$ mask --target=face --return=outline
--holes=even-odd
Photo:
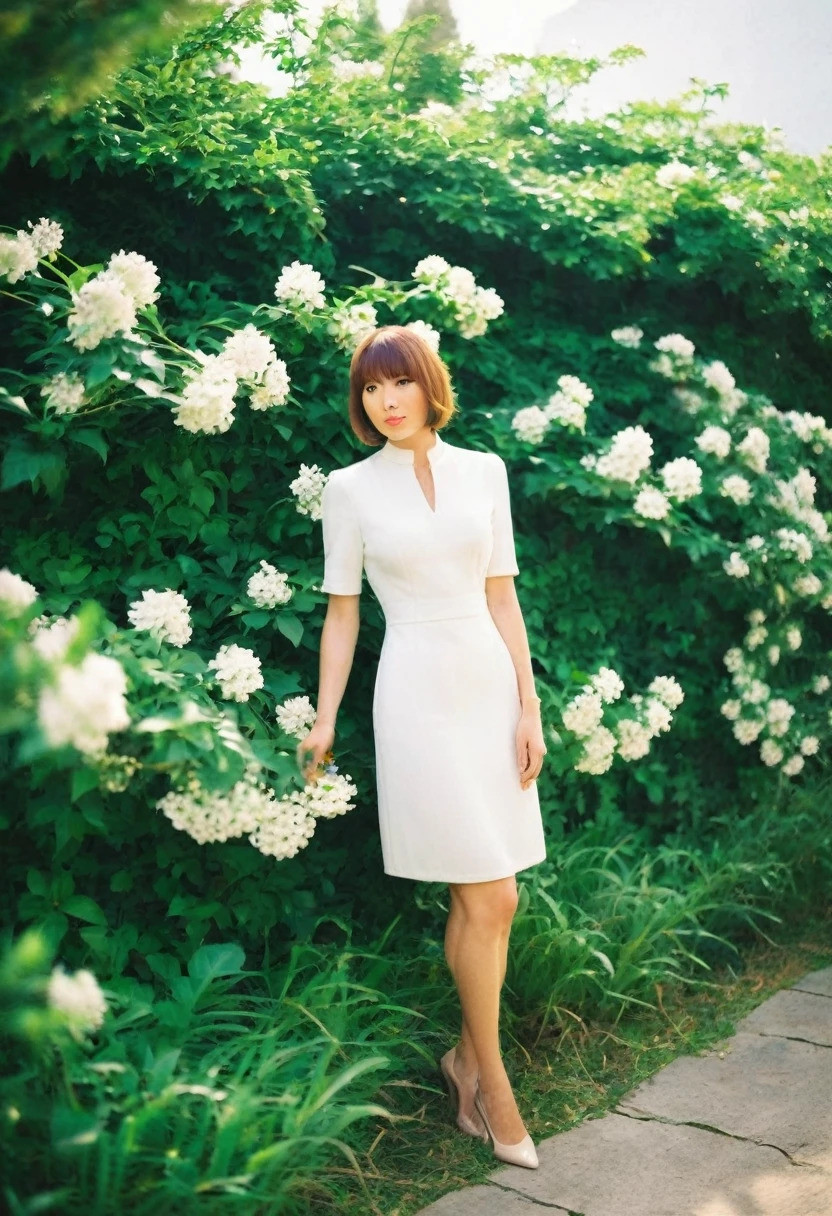
[[[380,433],[389,437],[395,442],[410,438],[426,426],[429,412],[428,397],[419,383],[405,376],[365,382],[362,397],[363,405],[370,420]],[[402,419],[396,423],[392,419]]]

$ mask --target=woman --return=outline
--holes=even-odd
[[[542,862],[546,853],[536,782],[546,752],[525,626],[513,583],[517,568],[506,467],[499,455],[449,444],[438,434],[455,412],[451,382],[444,362],[413,329],[392,324],[372,331],[356,347],[350,367],[350,424],[361,441],[380,450],[329,475],[321,498],[325,573],[321,589],[330,595],[321,644],[316,724],[298,746],[298,764],[310,780],[333,745],[337,711],[349,677],[358,633],[362,569],[383,609],[386,627],[374,687],[373,715],[380,835],[386,874],[449,884],[452,902],[445,938],[445,955],[461,999],[461,1041],[439,1061],[463,1131],[492,1142],[498,1158],[536,1169],[536,1149],[522,1122],[500,1054],[498,1020],[510,926],[517,904],[516,872]]]

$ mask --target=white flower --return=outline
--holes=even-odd
[[[766,433],[760,427],[750,427],[745,437],[737,446],[737,452],[741,459],[758,474],[765,473],[770,450],[770,442]]]
[[[288,699],[276,708],[275,715],[279,725],[284,732],[301,739],[306,735],[315,722],[317,713],[308,696],[297,696]]]
[[[701,493],[702,485],[702,470],[695,460],[685,457],[680,457],[669,462],[663,466],[660,472],[664,482],[666,491],[670,497],[678,501],[685,501]]]
[[[155,265],[142,255],[135,252],[127,253],[123,250],[111,256],[104,272],[107,276],[115,278],[121,285],[124,291],[132,300],[136,309],[146,308],[156,300],[159,294],[155,289],[161,284]]]
[[[729,498],[738,505],[747,505],[753,496],[753,492],[749,481],[740,475],[732,474],[722,479],[719,486],[719,492],[721,496]]]
[[[763,537],[758,535],[753,535],[746,540],[746,545],[749,550],[755,551],[759,551],[765,548],[765,541]]]
[[[635,513],[645,518],[658,520],[666,517],[670,509],[670,503],[663,493],[655,487],[646,486],[641,489],[636,497],[633,506]]]
[[[657,698],[649,697],[645,704],[645,712],[648,728],[653,736],[670,729],[672,715],[667,705]]]
[[[748,613],[746,618],[749,624],[753,626],[761,626],[766,620],[766,614],[760,609],[753,609]]]
[[[590,736],[600,725],[603,715],[603,705],[601,696],[594,690],[586,689],[577,695],[564,709],[562,713],[562,719],[566,728],[582,738]]]
[[[37,626],[32,637],[32,646],[46,661],[55,661],[63,658],[70,643],[77,634],[79,621],[77,617],[69,618],[58,617],[47,623],[44,617],[31,623]]]
[[[767,701],[770,696],[771,691],[770,686],[758,679],[754,678],[744,687],[741,695],[741,699],[744,703],[753,704],[761,704]]]
[[[805,760],[803,756],[799,754],[793,754],[786,763],[782,765],[781,771],[787,776],[791,777],[796,775],[805,767]]]
[[[529,406],[520,409],[514,415],[511,422],[511,426],[520,441],[534,444],[541,443],[549,427],[549,420],[545,411],[538,406]]]
[[[827,426],[824,418],[807,412],[787,411],[783,416],[796,435],[804,442],[812,442],[816,436],[825,434]]]
[[[724,207],[729,210],[735,212],[741,210],[743,206],[743,200],[738,196],[726,193],[719,196],[719,200]]]
[[[180,648],[187,644],[192,634],[189,603],[181,593],[168,589],[162,592],[147,589],[142,592],[142,599],[133,602],[128,611],[128,619],[135,629],[150,632],[154,637]]]
[[[745,638],[745,645],[747,649],[752,650],[756,649],[764,643],[768,635],[768,631],[763,626],[757,626],[750,629]]]
[[[590,471],[595,469],[597,462],[597,456],[593,453],[588,453],[580,458],[579,462],[581,466]]]
[[[740,700],[732,699],[723,703],[719,711],[729,720],[734,721],[739,718],[742,708],[742,704]]]
[[[722,659],[729,672],[736,673],[742,670],[744,663],[744,658],[742,650],[736,646],[728,650]]]
[[[800,648],[802,641],[802,634],[799,628],[795,626],[791,626],[786,629],[785,635],[787,644],[790,650],[795,651]]]
[[[735,387],[721,394],[719,404],[719,409],[722,417],[726,420],[731,418],[748,402],[748,395]]]
[[[41,217],[38,223],[34,226],[30,220],[27,226],[32,229],[29,236],[38,258],[46,258],[51,261],[55,260],[55,255],[61,248],[64,237],[64,231],[60,224],[43,217]]]
[[[662,336],[655,341],[654,345],[657,350],[671,355],[681,361],[688,362],[692,359],[695,349],[694,343],[679,333],[671,333]]]
[[[644,335],[642,329],[636,326],[627,326],[614,329],[611,333],[612,340],[621,345],[633,349],[638,348]]]
[[[37,268],[38,260],[38,254],[30,235],[20,229],[14,237],[4,234],[0,234],[0,277],[5,277],[11,285]]]
[[[337,345],[348,350],[353,350],[360,341],[377,327],[377,316],[375,308],[366,301],[334,310],[327,330],[332,334]]]
[[[583,752],[575,766],[576,770],[592,774],[599,775],[607,771],[611,765],[614,757],[616,745],[616,738],[612,731],[600,725],[589,737],[584,740]]]
[[[728,395],[735,387],[736,381],[724,362],[716,360],[704,366],[701,373],[703,381],[720,395]]]
[[[303,791],[293,791],[275,804],[268,816],[262,816],[256,830],[249,838],[251,843],[266,855],[283,859],[294,856],[300,847],[304,847],[315,828],[317,818],[331,818],[348,812],[355,805],[351,800],[358,792],[349,775],[334,773],[329,769],[315,781],[307,783]]]
[[[191,779],[186,789],[170,791],[154,805],[171,820],[174,827],[187,833],[200,844],[222,842],[255,831],[262,818],[268,818],[276,804],[274,791],[262,783],[258,783],[247,776],[226,792],[206,790],[196,778]]]
[[[713,425],[706,427],[696,440],[696,444],[703,453],[715,455],[719,459],[725,459],[731,450],[731,437],[729,432],[723,428]]]
[[[627,482],[633,484],[649,466],[653,449],[653,440],[645,429],[640,426],[628,426],[613,437],[609,451],[598,458],[596,469],[599,475],[609,479]]]
[[[585,407],[575,400],[560,392],[556,392],[549,399],[547,403],[543,408],[543,414],[548,421],[555,421],[565,426],[574,426],[583,433],[585,429],[586,417]]]
[[[47,987],[47,998],[49,1006],[65,1016],[71,1028],[78,1032],[90,1032],[100,1027],[108,1010],[106,999],[93,973],[85,969],[78,970],[70,976],[59,963],[52,971]]]
[[[560,376],[557,382],[558,388],[563,395],[586,408],[594,398],[594,393],[592,389],[577,377],[573,375],[565,374]]]
[[[358,79],[376,78],[384,74],[384,65],[381,61],[364,59],[359,61],[346,59],[333,54],[330,58],[330,63],[333,73],[339,81],[348,83]]]
[[[750,568],[747,562],[742,558],[738,552],[733,551],[728,560],[723,562],[723,570],[731,577],[742,578],[747,577],[750,572]]]
[[[291,307],[308,310],[325,307],[325,298],[323,294],[325,283],[319,273],[314,270],[311,264],[302,264],[297,258],[289,265],[283,267],[274,288],[276,298],[287,303]]]
[[[80,350],[95,349],[102,341],[113,337],[118,333],[128,334],[136,324],[136,306],[132,296],[128,293],[119,277],[103,272],[88,281],[76,292],[72,292],[73,308],[67,319],[71,342]]]
[[[673,388],[673,395],[679,402],[681,407],[686,413],[694,415],[700,411],[705,404],[703,397],[698,393],[686,387],[678,386]]]
[[[829,690],[832,681],[829,676],[825,674],[821,674],[814,678],[812,689],[817,694],[821,694]]]
[[[233,699],[239,702],[247,701],[252,692],[262,687],[264,683],[260,662],[251,649],[234,644],[226,644],[221,646],[215,658],[210,661],[207,666],[216,670],[216,677],[221,686],[221,695],[227,699]]]
[[[618,740],[618,751],[624,761],[633,761],[641,758],[649,752],[652,735],[648,728],[634,719],[623,719],[618,722],[616,729]]]
[[[768,703],[766,710],[769,732],[773,736],[781,736],[787,733],[790,721],[795,711],[794,707],[783,698],[773,698]]]
[[[675,711],[684,699],[684,692],[676,679],[671,676],[658,676],[653,679],[648,687],[648,692],[652,694],[670,709]]]
[[[321,504],[321,498],[324,486],[327,480],[327,475],[316,465],[308,466],[302,462],[298,475],[290,484],[289,489],[298,500],[296,506],[299,514],[308,515],[314,520],[320,520],[322,515]]]
[[[40,395],[47,398],[47,406],[53,408],[57,414],[75,413],[86,401],[84,382],[75,375],[69,375],[63,372],[57,374],[41,387]]]
[[[807,537],[802,533],[792,529],[782,528],[776,531],[775,535],[778,539],[781,550],[794,553],[799,563],[810,561],[813,555],[813,548]]]
[[[765,739],[761,745],[760,750],[760,755],[763,763],[770,767],[777,765],[782,761],[784,754],[782,748],[771,739]]]
[[[413,279],[434,288],[440,283],[451,268],[449,263],[442,257],[438,255],[429,255],[418,262],[412,274]]]
[[[434,352],[438,352],[440,341],[440,334],[433,326],[421,320],[416,320],[407,324],[405,328],[410,328],[420,336]]]
[[[233,422],[235,403],[234,398],[238,388],[238,383],[231,360],[221,355],[205,355],[200,352],[193,352],[200,361],[200,366],[185,369],[186,380],[179,402],[174,408],[175,424],[192,433],[215,434],[228,432]]]
[[[475,277],[470,270],[462,266],[452,265],[447,272],[444,285],[444,292],[446,296],[458,303],[464,304],[472,302],[475,297],[477,286]]]
[[[777,645],[770,645],[767,650],[767,657],[770,665],[775,666],[778,664],[781,656],[780,647]]]
[[[624,683],[616,671],[610,668],[602,666],[590,679],[591,685],[605,703],[612,703],[620,697],[624,689]]]
[[[763,729],[765,724],[763,720],[759,720],[743,719],[741,718],[734,722],[733,731],[734,736],[741,745],[748,745],[756,741]]]
[[[287,372],[287,367],[285,361],[275,358],[266,368],[262,383],[255,386],[250,396],[250,405],[253,410],[261,411],[285,404],[288,397],[291,382]]]
[[[819,739],[815,736],[805,736],[800,743],[800,750],[803,755],[808,756],[817,754],[820,744]]]
[[[39,594],[35,586],[7,568],[2,568],[0,572],[0,602],[13,616],[21,613],[37,599]]]
[[[244,328],[228,336],[223,344],[222,351],[232,365],[236,376],[242,380],[254,380],[263,376],[274,360],[276,352],[271,339],[260,331],[252,324],[247,324]]]
[[[688,182],[695,176],[696,170],[692,167],[677,160],[673,160],[660,167],[656,173],[655,179],[658,184],[666,188],[675,188]]]
[[[293,589],[288,586],[288,574],[279,571],[261,558],[260,569],[251,576],[247,584],[246,593],[259,608],[272,608],[287,603],[293,595]]]
[[[92,754],[106,750],[109,733],[125,729],[131,724],[125,698],[126,678],[124,670],[115,659],[95,653],[88,653],[78,666],[64,665],[58,669],[56,683],[41,690],[38,706],[38,719],[48,743],[54,748],[70,744],[83,753]]]
[[[431,99],[416,112],[416,117],[424,119],[439,119],[452,116],[456,113],[453,107],[443,103]]]
[[[788,483],[792,489],[798,504],[805,506],[813,506],[817,485],[816,479],[806,467],[800,467],[798,472]]]

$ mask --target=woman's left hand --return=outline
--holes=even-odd
[[[521,786],[525,791],[542,770],[543,757],[548,752],[544,742],[542,724],[539,709],[537,705],[522,712],[516,731],[516,751]]]

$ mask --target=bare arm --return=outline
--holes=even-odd
[[[512,574],[485,578],[485,587],[489,611],[511,655],[515,668],[522,710],[516,736],[518,768],[521,784],[524,789],[539,775],[547,749],[544,744],[540,714],[540,700],[535,691],[534,678],[526,629]]]
[[[346,688],[353,661],[360,626],[359,595],[344,595],[330,594],[327,611],[321,635],[319,666],[319,685],[316,720],[311,730],[298,745],[297,756],[299,767],[308,780],[320,765],[326,752],[330,750],[334,741],[337,713]]]

